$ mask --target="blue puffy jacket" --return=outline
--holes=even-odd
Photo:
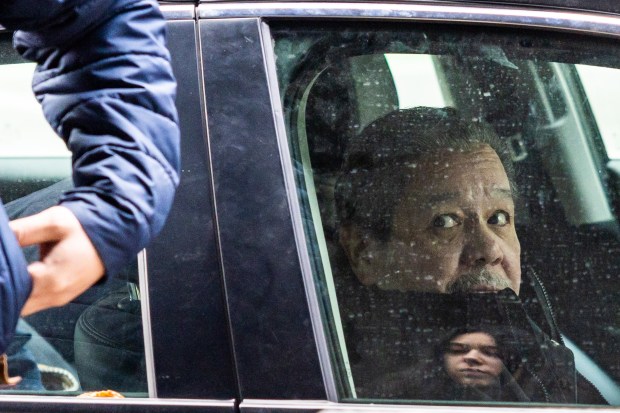
[[[75,214],[103,260],[107,275],[113,275],[137,254],[162,227],[172,203],[179,173],[179,131],[174,101],[176,86],[165,41],[165,24],[155,1],[145,0],[1,0],[0,5],[0,24],[10,29],[21,29],[14,35],[14,45],[23,57],[39,63],[33,79],[33,89],[47,119],[72,152],[74,189],[64,195],[60,203]],[[10,340],[22,307],[31,290],[31,283],[22,254],[7,224],[6,216],[0,207],[0,352],[4,351]]]

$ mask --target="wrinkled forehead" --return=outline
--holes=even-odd
[[[489,146],[484,144],[467,149],[462,149],[444,148],[430,152],[419,158],[415,163],[422,173],[443,174],[453,172],[458,174],[476,168],[497,169],[501,169],[506,177],[506,173],[498,154]]]
[[[476,192],[483,193],[488,196],[499,197],[511,197],[510,183],[507,174],[499,157],[494,150],[487,145],[483,145],[472,150],[456,150],[444,149],[430,153],[426,157],[410,163],[408,167],[412,177],[412,188],[417,195],[426,197],[429,202],[438,202],[456,196],[472,195]]]

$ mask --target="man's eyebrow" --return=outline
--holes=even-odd
[[[444,203],[451,200],[458,199],[460,195],[458,192],[445,192],[443,193],[435,194],[430,196],[426,201],[427,204],[434,205]]]
[[[457,199],[461,196],[459,192],[445,192],[442,193],[430,195],[428,199],[426,200],[426,204],[430,205],[434,205],[443,203]],[[512,190],[508,188],[495,188],[491,191],[491,195],[496,198],[504,199],[508,199],[512,200],[513,198]]]
[[[506,198],[513,199],[513,194],[511,189],[507,188],[496,188],[491,191],[492,195],[493,195],[500,198]]]

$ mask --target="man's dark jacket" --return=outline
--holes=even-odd
[[[178,181],[179,165],[179,131],[174,100],[176,87],[165,42],[165,23],[154,0],[3,0],[0,4],[0,24],[9,29],[20,29],[14,36],[14,46],[22,56],[38,64],[33,80],[33,89],[48,121],[72,152],[74,189],[65,193],[60,203],[75,214],[104,262],[107,276],[115,274],[160,231],[171,206]],[[21,309],[31,290],[31,282],[22,253],[8,225],[4,211],[0,208],[0,352],[4,351],[10,341]]]
[[[446,294],[390,291],[364,286],[350,278],[336,281],[348,355],[358,398],[371,399],[490,401],[539,403],[588,404],[608,404],[596,388],[577,373],[572,352],[546,334],[526,313],[526,307],[519,297],[509,288],[496,293]],[[494,338],[500,350],[505,367],[497,386],[478,391],[461,387],[452,380],[447,380],[442,356],[449,338],[453,338],[460,329],[459,335],[468,332],[483,332]]]

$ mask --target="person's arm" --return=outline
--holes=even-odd
[[[25,314],[66,303],[89,287],[105,273],[112,276],[138,253],[161,229],[172,203],[179,172],[179,134],[174,98],[176,86],[165,45],[165,24],[154,0],[21,0],[4,2],[0,7],[0,24],[10,28],[24,28],[37,30],[16,32],[14,46],[25,57],[39,63],[33,81],[33,89],[50,124],[65,141],[72,152],[74,189],[66,193],[58,206],[31,217],[10,222],[21,245],[38,244],[42,246],[41,261],[30,265],[29,271],[33,279],[33,291],[24,309]]]

